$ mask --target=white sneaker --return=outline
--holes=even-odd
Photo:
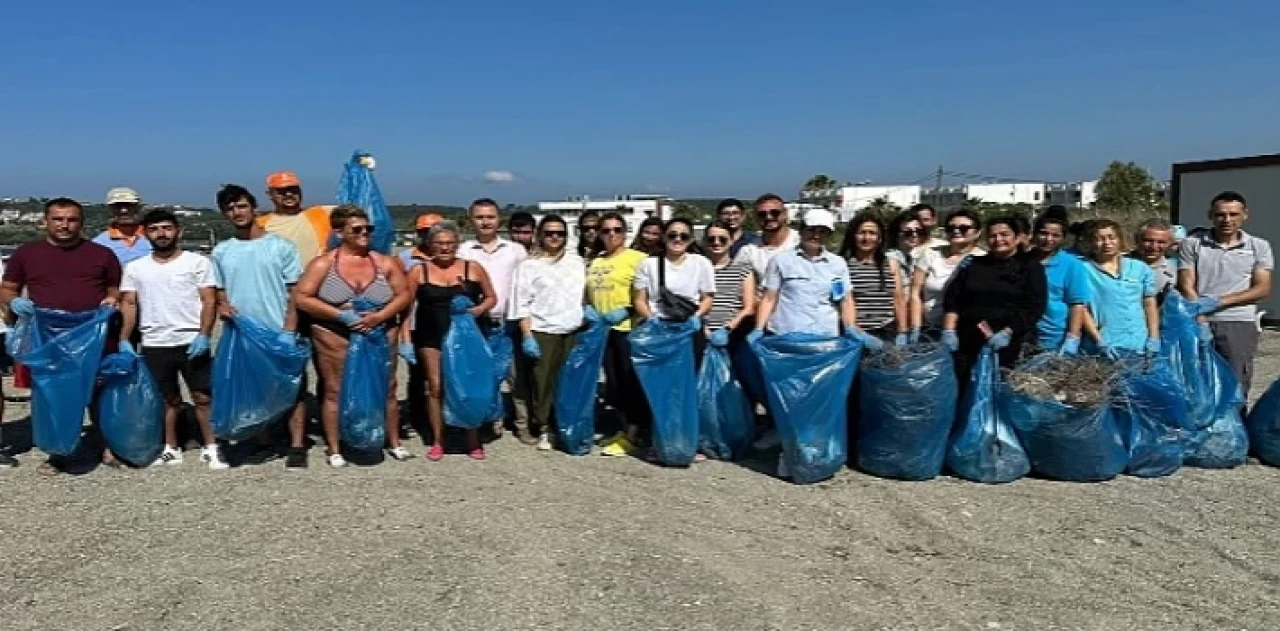
[[[166,445],[160,456],[149,466],[155,467],[167,465],[181,465],[183,462],[183,454],[181,451]]]
[[[784,454],[779,454],[779,457],[777,465],[777,476],[780,478],[787,479],[791,477],[789,469],[786,462]]]
[[[404,461],[414,457],[412,453],[402,446],[401,446],[390,449],[387,450],[387,454],[393,459],[397,461]]]
[[[347,463],[344,457],[340,454],[332,454],[327,456],[328,465],[334,468],[338,468],[345,467]]]
[[[230,468],[229,464],[225,461],[221,453],[219,446],[215,444],[206,446],[201,451],[201,461],[205,463],[210,470],[224,470]]]
[[[753,449],[760,451],[766,451],[774,448],[780,445],[780,439],[775,429],[770,429],[752,444]]]
[[[553,447],[549,432],[543,432],[541,435],[537,444],[537,450],[542,451],[549,451],[553,449]]]

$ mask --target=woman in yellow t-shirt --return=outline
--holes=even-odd
[[[646,257],[644,253],[627,248],[625,242],[627,227],[625,219],[617,213],[605,213],[601,219],[599,235],[604,249],[591,262],[588,268],[586,283],[586,301],[613,326],[609,333],[604,360],[606,379],[606,400],[620,415],[624,428],[606,441],[601,452],[604,456],[625,456],[634,450],[641,431],[649,426],[651,413],[633,367],[628,336],[632,327],[632,286],[637,269]]]

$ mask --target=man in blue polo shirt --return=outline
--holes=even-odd
[[[1248,218],[1247,204],[1243,196],[1233,191],[1224,191],[1212,200],[1208,216],[1212,223],[1212,229],[1194,231],[1183,240],[1179,249],[1178,290],[1189,300],[1196,301],[1200,315],[1202,338],[1213,342],[1215,347],[1231,366],[1245,394],[1249,392],[1259,337],[1257,325],[1257,303],[1267,298],[1271,289],[1271,274],[1274,264],[1271,246],[1267,241],[1244,232],[1242,226]]]
[[[130,262],[151,255],[151,246],[140,230],[138,215],[142,207],[142,199],[134,189],[123,187],[109,189],[106,199],[110,219],[107,229],[92,240],[112,250],[122,267]]]
[[[1044,267],[1047,284],[1047,298],[1045,311],[1037,323],[1037,345],[1043,350],[1060,350],[1065,354],[1076,354],[1079,350],[1081,329],[1087,304],[1091,298],[1091,291],[1083,263],[1078,256],[1062,249],[1070,226],[1065,208],[1051,206],[1034,223],[1032,236],[1034,248],[1029,255],[1040,261]]]

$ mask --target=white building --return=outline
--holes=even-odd
[[[822,190],[801,190],[800,195],[801,200],[810,204],[827,205],[837,214],[838,221],[847,222],[858,212],[865,209],[878,199],[883,199],[903,210],[921,202],[922,190],[919,185],[871,185],[863,183]]]
[[[1060,205],[1070,208],[1087,208],[1097,200],[1096,190],[1098,180],[1064,183],[1055,183],[1047,185],[1046,189],[1047,205]]]
[[[1037,207],[1044,205],[1046,185],[1042,182],[1036,183],[1004,183],[970,184],[966,185],[966,196],[971,200],[978,200],[991,203],[1012,205],[1025,204]]]
[[[576,247],[578,239],[577,223],[582,214],[587,211],[594,211],[598,213],[617,212],[626,219],[628,231],[627,240],[628,244],[634,238],[641,223],[649,217],[656,217],[665,221],[673,216],[674,208],[674,199],[665,195],[631,194],[598,199],[587,196],[572,197],[566,200],[539,202],[535,219],[539,221],[545,216],[551,214],[558,215],[566,220],[570,234],[569,241],[570,246]]]

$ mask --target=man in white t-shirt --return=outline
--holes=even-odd
[[[182,464],[182,451],[177,447],[176,420],[183,403],[179,376],[191,394],[203,443],[201,459],[211,469],[227,469],[210,425],[211,373],[210,335],[216,319],[216,289],[212,263],[201,255],[183,251],[178,247],[181,231],[176,215],[166,210],[153,210],[143,217],[142,224],[145,236],[151,245],[151,254],[126,264],[120,286],[123,321],[120,352],[137,353],[128,340],[135,327],[141,332],[143,360],[165,400],[165,447],[154,465]]]
[[[755,201],[754,210],[758,221],[762,228],[760,244],[749,244],[742,247],[735,258],[735,262],[742,262],[750,266],[755,275],[758,288],[763,281],[769,262],[778,252],[792,250],[800,246],[800,237],[798,232],[789,227],[790,218],[783,199],[778,195],[770,193],[761,196]]]

